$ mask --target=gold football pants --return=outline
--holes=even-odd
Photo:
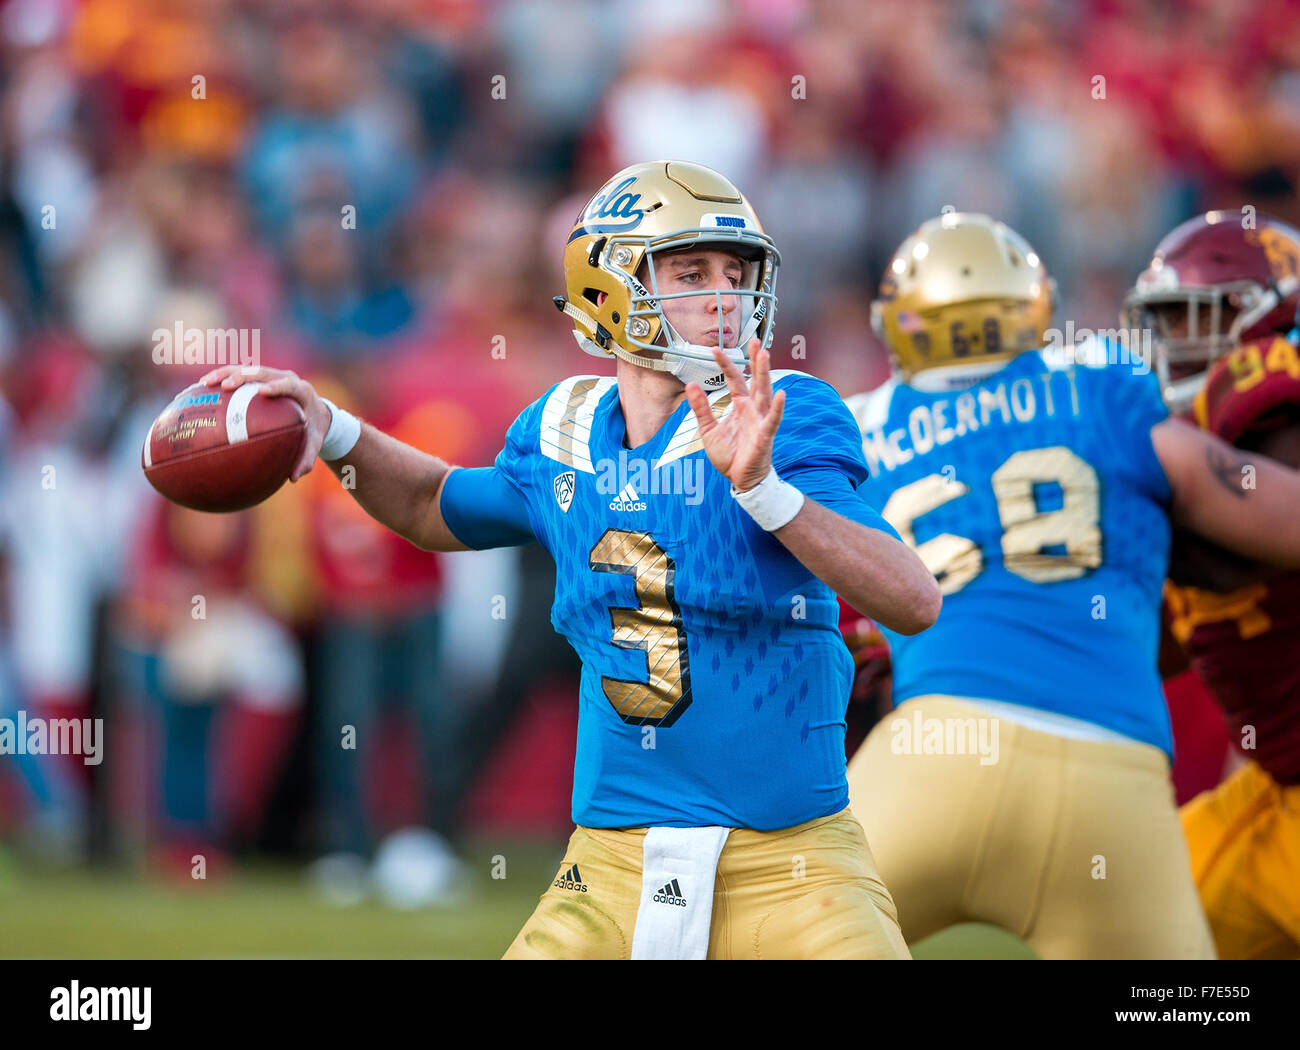
[[[1199,795],[1182,807],[1182,819],[1191,854],[1192,869],[1221,959],[1300,958],[1300,785],[1280,786],[1254,762],[1248,762],[1215,788]]]
[[[910,943],[953,924],[974,921],[998,925],[1021,937],[1042,958],[1214,958],[1214,945],[1194,886],[1165,753],[1148,745],[1072,739],[1031,729],[991,715],[950,696],[914,698],[878,723],[849,765],[851,808],[862,822],[883,878],[894,897],[903,932]],[[996,748],[979,749],[961,744],[975,739],[969,721],[984,719],[984,741],[989,742],[996,721]],[[927,732],[937,726],[937,736],[914,739],[918,712]]]
[[[716,873],[708,957],[712,959],[831,959],[908,958],[892,900],[876,870],[860,825],[847,809],[833,815],[772,833],[739,828],[731,831],[720,856]],[[504,956],[509,959],[630,959],[642,884],[642,845],[646,829],[593,829],[577,827],[557,876]]]

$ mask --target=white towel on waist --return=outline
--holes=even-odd
[[[716,871],[719,857],[731,829],[711,826],[688,828],[654,827],[647,830],[643,848],[643,883],[633,940],[632,959],[703,959],[707,958]]]

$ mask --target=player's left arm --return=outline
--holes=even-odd
[[[771,533],[812,573],[844,597],[854,608],[900,634],[913,635],[929,627],[937,618],[943,600],[937,582],[916,554],[903,542],[881,528],[873,528],[833,510],[805,493],[798,513]],[[702,388],[696,383],[685,388],[709,459],[740,493],[752,491],[772,473],[772,446],[784,410],[785,390],[772,394],[769,353],[751,345],[752,383],[748,383],[734,363],[718,350],[714,353],[730,387],[732,410],[720,421],[714,417]]]
[[[914,635],[934,624],[943,602],[938,584],[916,554],[905,543],[886,532],[858,523],[806,496],[802,509],[788,524],[772,533],[808,570],[839,593],[853,607],[900,634]]]
[[[1170,418],[1151,428],[1152,444],[1169,481],[1173,497],[1173,517],[1177,523],[1236,553],[1283,568],[1300,568],[1300,529],[1295,528],[1300,509],[1300,472],[1278,463],[1263,453],[1243,451],[1186,421]],[[1265,445],[1270,451],[1288,458],[1296,453],[1288,445],[1295,438],[1279,435],[1279,439]]]

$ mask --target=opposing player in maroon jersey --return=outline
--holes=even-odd
[[[1181,810],[1194,873],[1221,958],[1292,958],[1300,956],[1300,572],[1278,572],[1185,533],[1175,533],[1166,598],[1171,630],[1224,711],[1230,732],[1249,760],[1215,789],[1199,794]],[[1300,232],[1272,217],[1213,211],[1180,225],[1162,240],[1125,303],[1125,325],[1153,331],[1156,364],[1166,402],[1202,427],[1243,449],[1300,468],[1300,351],[1292,334],[1300,299]],[[1243,496],[1254,483],[1254,470],[1224,461],[1216,472],[1224,487]]]

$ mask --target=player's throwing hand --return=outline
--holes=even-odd
[[[290,473],[290,480],[295,482],[311,470],[331,423],[331,411],[309,383],[290,371],[248,366],[229,365],[220,367],[203,376],[200,382],[208,386],[220,386],[229,392],[246,383],[261,383],[265,395],[273,397],[283,396],[292,398],[302,407],[308,426],[308,433],[301,458]]]
[[[715,419],[703,388],[695,382],[686,385],[686,395],[697,419],[704,448],[710,461],[717,470],[729,479],[737,491],[744,492],[760,483],[771,470],[773,440],[782,418],[785,396],[784,389],[773,396],[770,372],[770,355],[754,338],[749,345],[753,384],[748,384],[736,364],[719,349],[714,348],[714,357],[724,373],[731,396],[731,411],[721,420]]]

